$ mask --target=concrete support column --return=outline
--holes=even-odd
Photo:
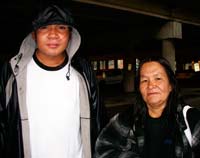
[[[127,71],[124,73],[124,77],[123,84],[124,92],[133,92],[135,90],[134,79],[135,75],[134,77],[134,72],[132,71]]]
[[[170,63],[174,71],[176,70],[176,66],[175,51],[175,46],[173,40],[174,39],[182,39],[182,24],[178,22],[174,21],[169,21],[171,22],[168,22],[160,28],[158,35],[157,34],[158,39],[161,39],[162,41],[162,53],[163,57],[164,57],[169,60]]]
[[[175,47],[173,41],[169,39],[166,39],[162,41],[162,56],[166,58],[170,63],[172,67],[172,68],[174,71],[174,73],[176,69],[176,65],[175,52]]]

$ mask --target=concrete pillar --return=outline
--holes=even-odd
[[[169,21],[171,22],[168,22],[160,28],[159,32],[158,33],[157,38],[162,40],[162,53],[163,57],[164,57],[169,60],[170,63],[174,71],[176,70],[176,65],[175,52],[175,48],[174,44],[173,39],[182,39],[182,24],[179,22],[173,21]]]
[[[134,79],[135,75],[134,77],[134,72],[132,71],[127,71],[124,73],[124,77],[123,84],[124,92],[133,92],[135,90]]]
[[[173,41],[169,39],[166,39],[162,41],[162,56],[166,58],[170,63],[175,73],[176,70],[176,66],[175,51],[175,47]]]

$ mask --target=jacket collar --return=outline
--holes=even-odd
[[[31,32],[30,34],[26,36],[26,37],[23,41],[20,47],[19,53],[10,60],[11,66],[13,70],[13,72],[15,76],[19,73],[24,70],[24,69],[31,59],[37,47],[35,40],[32,37]],[[71,60],[72,58],[75,54],[79,48],[81,43],[81,37],[78,31],[74,28],[72,28],[70,42],[69,40],[68,46],[66,49],[67,54],[68,54],[69,59],[69,63],[71,63]]]

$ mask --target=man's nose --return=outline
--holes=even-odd
[[[49,35],[48,33],[49,37],[57,37],[58,33],[57,35],[58,32],[56,28],[53,27],[49,29]]]

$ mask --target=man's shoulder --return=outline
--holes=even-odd
[[[1,77],[9,74],[12,72],[10,63],[6,61],[7,62],[1,63],[0,67],[0,71]]]
[[[73,64],[71,65],[78,65],[76,64],[82,65],[89,64],[89,61],[85,58],[79,55],[75,55],[72,59],[71,63]]]

